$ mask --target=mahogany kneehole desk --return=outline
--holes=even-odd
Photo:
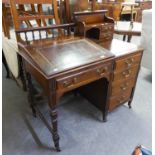
[[[33,105],[33,89],[31,79],[31,74],[40,85],[41,85],[45,92],[48,98],[48,104],[50,108],[50,112],[53,129],[50,129],[53,135],[53,138],[56,149],[58,152],[60,150],[59,145],[59,138],[57,128],[57,114],[56,110],[58,103],[59,99],[64,93],[80,87],[79,93],[81,91],[83,96],[87,90],[86,96],[89,92],[93,94],[92,102],[100,108],[103,114],[103,118],[104,122],[106,119],[108,100],[108,93],[113,72],[113,63],[114,55],[109,52],[101,47],[92,42],[85,39],[74,39],[67,42],[63,42],[56,45],[46,45],[38,42],[37,44],[32,44],[24,46],[20,46],[20,54],[23,59],[27,77],[28,85],[29,99],[32,103],[31,105],[34,113],[39,109]],[[90,86],[89,89],[81,87],[86,85]],[[104,90],[104,85],[106,85],[106,90]],[[99,96],[98,92],[102,92]],[[101,91],[103,88],[103,92]]]
[[[102,47],[89,40],[85,39],[74,39],[63,42],[63,41],[58,44],[53,45],[49,43],[51,41],[41,40],[31,43],[24,46],[19,43],[20,50],[19,54],[22,56],[24,64],[24,69],[26,72],[28,86],[29,98],[34,116],[37,110],[39,115],[53,135],[53,140],[57,151],[60,151],[59,144],[59,139],[57,123],[57,111],[56,111],[59,99],[65,93],[72,90],[78,90],[78,92],[101,110],[103,115],[103,120],[105,122],[108,111],[112,111],[117,106],[124,103],[125,101],[129,101],[130,106],[133,96],[133,91],[135,87],[136,81],[138,74],[143,49],[139,49],[134,45],[113,39],[112,41],[108,42],[102,44]],[[35,79],[42,87],[44,91],[48,98],[48,104],[50,108],[50,113],[52,124],[52,129],[34,103],[33,90],[31,79],[31,74]],[[135,79],[132,82],[131,79]]]

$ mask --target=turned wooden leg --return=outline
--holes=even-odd
[[[6,59],[4,55],[3,50],[2,51],[2,61],[7,73],[6,78],[10,78],[10,73],[8,65],[6,61]]]
[[[57,112],[56,108],[51,108],[50,112],[51,120],[53,128],[53,139],[55,147],[58,153],[59,152],[61,151],[59,145],[59,138],[58,131],[57,116]]]
[[[27,86],[28,90],[28,100],[30,104],[30,106],[32,110],[33,116],[36,117],[36,111],[34,105],[35,107],[34,102],[34,98],[33,94],[34,96],[33,91],[33,87],[31,79],[31,75],[28,73],[26,73],[27,80],[27,84],[28,88]]]
[[[107,113],[103,113],[103,122],[107,122]]]
[[[131,106],[131,101],[132,103],[131,99],[128,103],[128,104],[129,109],[133,108]]]
[[[130,110],[132,108],[131,104],[132,104],[133,97],[134,95],[135,87],[133,87],[132,90],[129,102],[128,101],[128,106]]]
[[[22,59],[23,58],[19,55],[18,55],[19,69],[20,74],[19,72],[20,76],[20,78],[23,86],[23,90],[26,91],[27,90],[26,79],[26,75],[24,65]]]
[[[56,82],[57,81],[53,80],[50,82],[50,86],[48,90],[48,98],[50,110],[50,114],[52,126],[52,135],[54,144],[57,152],[60,152],[59,139],[60,139],[58,133],[58,127],[57,116],[58,118],[57,110],[57,106],[56,106],[58,101],[58,97],[56,93]]]

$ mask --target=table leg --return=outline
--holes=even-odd
[[[58,129],[57,116],[57,112],[56,107],[52,107],[54,108],[51,108],[50,112],[51,120],[53,128],[53,139],[55,147],[58,153],[59,152],[61,151],[59,145],[59,138],[60,140],[58,133]]]
[[[127,40],[126,39],[126,35],[123,35],[123,41]]]
[[[132,4],[131,9],[131,23],[133,23],[133,12],[134,6]]]
[[[128,35],[128,37],[127,42],[131,42],[132,36],[133,35]]]

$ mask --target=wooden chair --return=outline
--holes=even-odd
[[[47,26],[46,19],[50,19],[55,20],[55,24],[60,24],[60,20],[58,14],[57,5],[57,1],[55,0],[22,0],[23,1],[17,0],[10,0],[11,10],[14,23],[14,27],[16,31],[17,30],[21,28],[21,23],[26,22],[29,28],[30,27],[34,27],[30,24],[27,23],[31,23],[31,21],[32,21],[36,20],[37,24],[37,27],[46,26]],[[47,4],[51,6],[53,9],[53,15],[47,15],[43,13],[43,5],[47,5]],[[25,11],[25,4],[30,4],[31,8],[31,10],[27,11]],[[34,5],[37,5],[37,11],[34,6]],[[18,4],[19,8],[18,10],[17,6]],[[19,38],[17,38],[17,41],[19,41]]]
[[[60,20],[58,14],[57,1],[55,0],[10,0],[11,11],[12,15],[16,37],[17,42],[22,44],[26,44],[28,41],[29,40],[41,39],[51,36],[51,38],[55,38],[58,33],[59,35],[59,39],[61,34],[62,36],[65,30],[65,34],[67,30],[69,32],[67,29],[67,27],[62,27],[58,29],[57,28],[58,32],[57,33],[55,29],[50,29],[46,28],[44,32],[39,29],[37,31],[37,28],[41,28],[49,26],[48,25],[48,20],[50,19],[55,21],[55,25],[60,24]],[[22,67],[23,65],[20,57],[17,53],[18,61],[19,74],[18,76],[20,80],[21,82],[22,80],[22,86],[25,91],[26,89],[26,83]],[[52,7],[53,11],[53,14],[44,14],[43,9],[44,5],[46,5],[46,7]],[[19,35],[19,33],[16,33],[16,32],[20,30],[25,30],[25,35],[24,33]],[[36,31],[26,32],[26,29],[31,29]],[[34,21],[36,22],[35,26],[30,22]],[[27,28],[23,27],[22,28],[23,22],[26,27]],[[26,8],[27,5],[29,5],[29,9]],[[31,35],[32,33],[30,32],[34,32],[33,35]],[[62,32],[62,29],[66,29],[64,30]],[[26,38],[24,37],[27,36]],[[44,34],[44,38],[43,36]]]

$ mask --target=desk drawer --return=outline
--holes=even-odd
[[[80,86],[88,83],[95,80],[99,79],[108,75],[109,75],[112,69],[112,63],[107,63],[107,64],[96,66],[95,66],[91,69],[85,70],[87,71],[82,71],[82,72],[69,75],[66,77],[55,80],[57,81],[57,89],[61,91],[70,90],[76,88]]]
[[[116,65],[115,72],[117,72],[121,70],[128,69],[126,68],[133,67],[135,65],[139,64],[141,60],[141,54],[135,54],[137,55],[130,56],[123,59],[117,60],[116,61]]]
[[[135,84],[135,79],[129,79],[131,80],[126,80],[119,82],[113,83],[112,85],[112,89],[111,96],[115,96],[115,95],[127,92],[130,92],[134,86]]]
[[[110,98],[109,107],[109,111],[111,111],[118,106],[124,103],[130,99],[131,94],[131,90],[127,91],[129,92],[122,93],[115,97]]]
[[[120,80],[124,80],[136,77],[139,67],[138,65],[136,66],[135,66],[131,68],[129,68],[120,72],[116,72],[114,73],[114,77],[113,81],[116,82],[118,80],[119,81]]]

